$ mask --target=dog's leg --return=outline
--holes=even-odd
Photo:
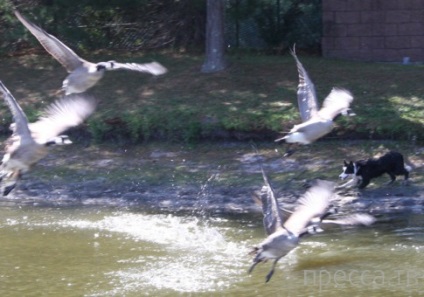
[[[404,174],[404,178],[403,185],[408,185],[409,183],[409,171],[406,169],[404,169],[404,173],[402,174]]]
[[[396,175],[392,173],[388,172],[389,175],[391,179],[391,181],[386,184],[389,185],[393,184],[396,179]]]
[[[358,187],[359,189],[363,189],[370,183],[370,179],[366,178],[368,179],[362,178],[362,180]]]

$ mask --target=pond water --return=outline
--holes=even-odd
[[[189,214],[150,213],[136,208],[84,207],[45,207],[14,205],[9,204],[0,206],[0,296],[232,296],[340,296],[347,291],[350,296],[424,296],[424,215],[410,213],[379,217],[380,221],[370,227],[341,228],[337,226],[326,227],[323,233],[305,238],[300,246],[279,262],[275,274],[268,284],[263,281],[270,268],[271,262],[258,265],[250,276],[247,272],[253,258],[247,254],[253,247],[265,238],[260,215],[238,215],[215,217],[205,217]]]

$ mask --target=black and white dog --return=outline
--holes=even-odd
[[[343,172],[338,176],[343,180],[350,176],[353,178],[346,183],[338,187],[339,188],[350,187],[356,185],[361,189],[365,188],[369,184],[371,179],[378,177],[386,173],[390,176],[391,180],[389,184],[393,183],[396,179],[396,175],[403,175],[406,182],[409,177],[409,173],[412,168],[404,163],[403,155],[397,152],[391,151],[381,157],[376,159],[371,158],[367,160],[361,160],[354,162],[351,161],[348,163],[344,160]]]

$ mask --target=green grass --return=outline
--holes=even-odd
[[[157,60],[169,69],[168,73],[160,77],[122,71],[110,72],[89,92],[99,98],[98,110],[83,128],[90,132],[94,140],[99,142],[116,141],[139,143],[158,139],[167,141],[192,143],[204,139],[230,138],[237,139],[260,138],[269,140],[273,139],[300,121],[297,109],[296,96],[298,77],[294,61],[291,56],[240,55],[227,55],[231,65],[224,71],[213,74],[200,74],[203,56],[170,53],[153,55],[115,53],[109,55],[103,54],[83,57],[92,61],[110,60],[138,62]],[[298,55],[316,86],[320,103],[334,86],[350,89],[355,97],[352,107],[358,116],[337,119],[337,126],[329,138],[348,138],[406,140],[416,139],[421,143],[424,138],[422,126],[424,122],[424,86],[422,82],[424,66],[407,66],[391,64],[353,62]],[[2,69],[1,79],[15,96],[32,121],[36,119],[39,109],[57,98],[55,94],[66,75],[65,69],[49,56],[32,56],[1,57]],[[6,128],[10,122],[10,112],[3,103],[0,109],[1,124]]]

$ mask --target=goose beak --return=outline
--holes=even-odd
[[[345,116],[356,116],[356,114],[353,110],[349,108],[350,109],[347,109],[343,111],[342,110],[342,115]]]

